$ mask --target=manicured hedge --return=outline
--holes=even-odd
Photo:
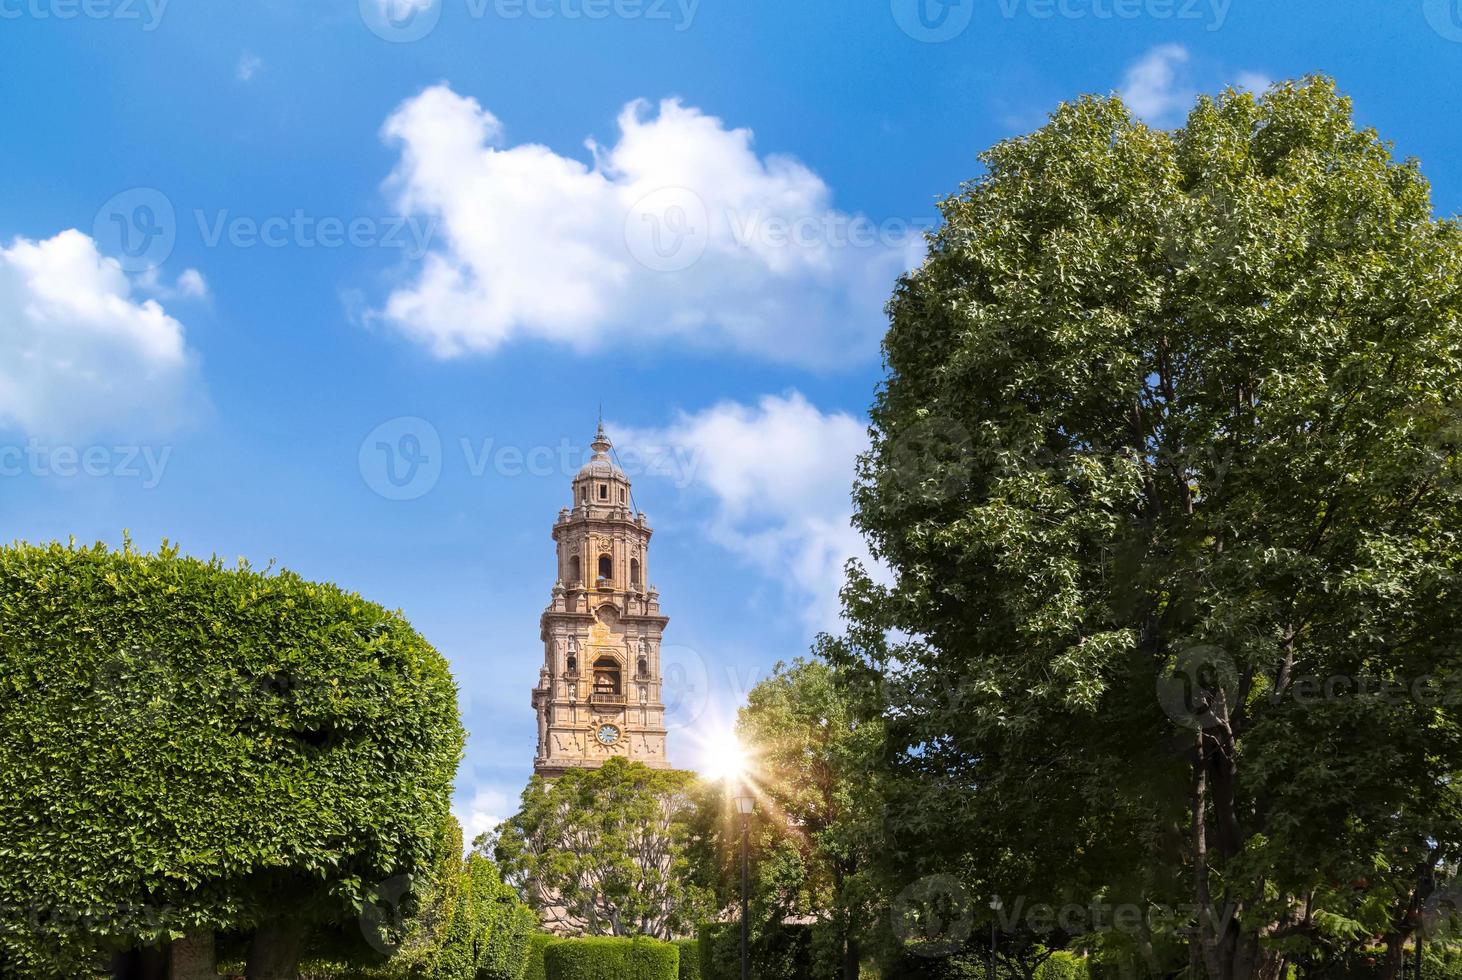
[[[558,941],[559,937],[547,933],[535,932],[528,936],[528,945],[520,980],[546,980],[545,959],[545,950],[550,943]]]
[[[700,962],[699,942],[695,939],[680,939],[673,942],[679,951],[679,980],[701,980],[702,976]]]
[[[546,947],[544,957],[546,980],[678,980],[679,951],[675,945],[642,937],[628,938],[593,937],[555,941]]]
[[[154,554],[57,545],[0,547],[0,827],[6,828],[0,881],[0,974],[88,976],[108,946],[143,945],[197,930],[248,930],[265,919],[304,924],[353,923],[372,886],[428,872],[463,742],[453,682],[444,659],[398,615],[330,584],[184,557],[171,547]]]
[[[749,959],[750,973],[759,980],[820,980],[830,974],[826,965],[820,973],[814,955],[813,928],[808,925],[780,925],[774,930],[766,930],[754,923],[750,938]],[[733,922],[703,925],[698,936],[699,960],[702,980],[738,980],[740,975],[739,924]]]

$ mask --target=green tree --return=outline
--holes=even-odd
[[[829,937],[831,973],[856,980],[860,969],[860,932],[871,918],[872,896],[862,872],[876,826],[876,814],[867,804],[877,798],[869,779],[881,747],[881,724],[860,720],[827,663],[799,658],[790,664],[778,664],[769,678],[754,686],[738,716],[738,735],[751,760],[750,778],[761,798],[762,815],[758,822],[758,919],[772,928],[786,918],[811,916],[821,920],[821,933]],[[734,860],[737,850],[735,823],[723,826],[724,896],[733,897],[739,881]]]
[[[1414,162],[1397,162],[1375,132],[1354,127],[1350,104],[1324,79],[1200,99],[1179,130],[1142,126],[1117,99],[1087,98],[1062,106],[1042,129],[988,150],[985,173],[946,201],[924,265],[897,285],[885,347],[888,375],[873,409],[873,443],[855,488],[856,521],[896,580],[882,589],[855,571],[846,594],[853,629],[830,653],[858,679],[888,725],[888,862],[908,874],[944,870],[970,883],[976,910],[992,892],[1039,901],[1096,896],[1141,910],[1140,943],[1152,908],[1196,907],[1190,966],[1216,980],[1279,976],[1287,956],[1324,939],[1328,921],[1348,919],[1388,875],[1387,917],[1402,915],[1423,854],[1457,855],[1458,703],[1417,688],[1418,678],[1458,676],[1462,616],[1459,594],[1459,402],[1462,398],[1462,239],[1455,221],[1433,219],[1428,186]],[[1385,697],[1344,692],[1334,678],[1383,686]]]
[[[89,975],[116,950],[119,971],[144,968],[148,949],[187,955],[201,975],[210,970],[213,935],[229,930],[246,937],[249,977],[292,977],[313,931],[355,922],[380,882],[428,876],[463,741],[453,683],[444,660],[398,615],[327,584],[182,557],[166,545],[156,554],[58,545],[0,547],[0,908],[0,959],[6,972],[33,977]],[[369,952],[357,926],[355,951]]]
[[[598,936],[645,936],[662,939],[689,934],[708,911],[708,893],[693,881],[688,856],[694,777],[686,772],[653,769],[615,756],[598,769],[573,769],[550,781],[535,775],[522,795],[521,808],[492,838],[479,841],[481,851],[493,850],[506,878],[539,914],[571,934]]]

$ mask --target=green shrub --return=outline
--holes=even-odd
[[[1035,973],[1035,980],[1088,980],[1089,972],[1084,959],[1068,952],[1058,950],[1039,966]]]
[[[725,923],[707,923],[699,928],[697,938],[697,959],[702,980],[736,980],[740,973],[727,973],[720,948],[724,942],[723,934],[735,927]]]
[[[362,948],[357,909],[375,886],[428,874],[463,742],[453,683],[444,659],[399,616],[331,585],[186,558],[166,546],[155,555],[55,545],[0,547],[0,826],[6,829],[0,881],[0,962],[23,976],[87,976],[109,947],[140,946],[195,929],[247,931],[268,920],[325,928],[348,923]]]
[[[518,980],[546,980],[545,959],[545,950],[548,944],[556,941],[560,938],[549,933],[533,932],[527,938],[527,946],[522,971]]]
[[[699,943],[697,939],[680,939],[673,942],[679,951],[679,980],[701,980],[701,969],[699,949]]]
[[[820,973],[814,962],[813,947],[813,926],[780,924],[772,929],[761,923],[755,923],[749,940],[750,973],[759,980],[814,980],[833,975],[824,970]],[[738,980],[740,973],[740,926],[735,922],[708,924],[700,930],[698,946],[702,980]]]
[[[561,940],[547,945],[544,957],[546,980],[677,980],[679,951],[675,945],[642,937],[629,938],[593,937]]]

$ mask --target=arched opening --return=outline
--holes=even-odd
[[[630,584],[637,589],[640,587],[640,564],[638,559],[632,558],[630,562]]]
[[[597,695],[622,695],[621,674],[619,663],[611,656],[602,656],[594,662],[594,676],[593,693]]]
[[[602,554],[598,560],[598,585],[602,588],[611,586],[613,577],[613,560],[611,556],[607,554]]]
[[[572,555],[569,560],[569,580],[568,584],[570,588],[578,588],[582,586],[582,581],[580,557],[577,555]]]
[[[638,659],[638,677],[643,678],[647,678],[649,675],[647,658],[642,654]]]

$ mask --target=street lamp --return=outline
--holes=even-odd
[[[748,898],[749,884],[748,839],[750,818],[755,809],[755,799],[746,790],[743,783],[734,799],[737,812],[740,817],[740,869],[741,873],[740,910],[740,948],[741,980],[749,980],[748,937]]]
[[[988,965],[988,980],[996,980],[996,962],[997,928],[999,914],[1002,908],[1000,897],[996,895],[990,899],[989,906],[992,911],[990,946]]]

